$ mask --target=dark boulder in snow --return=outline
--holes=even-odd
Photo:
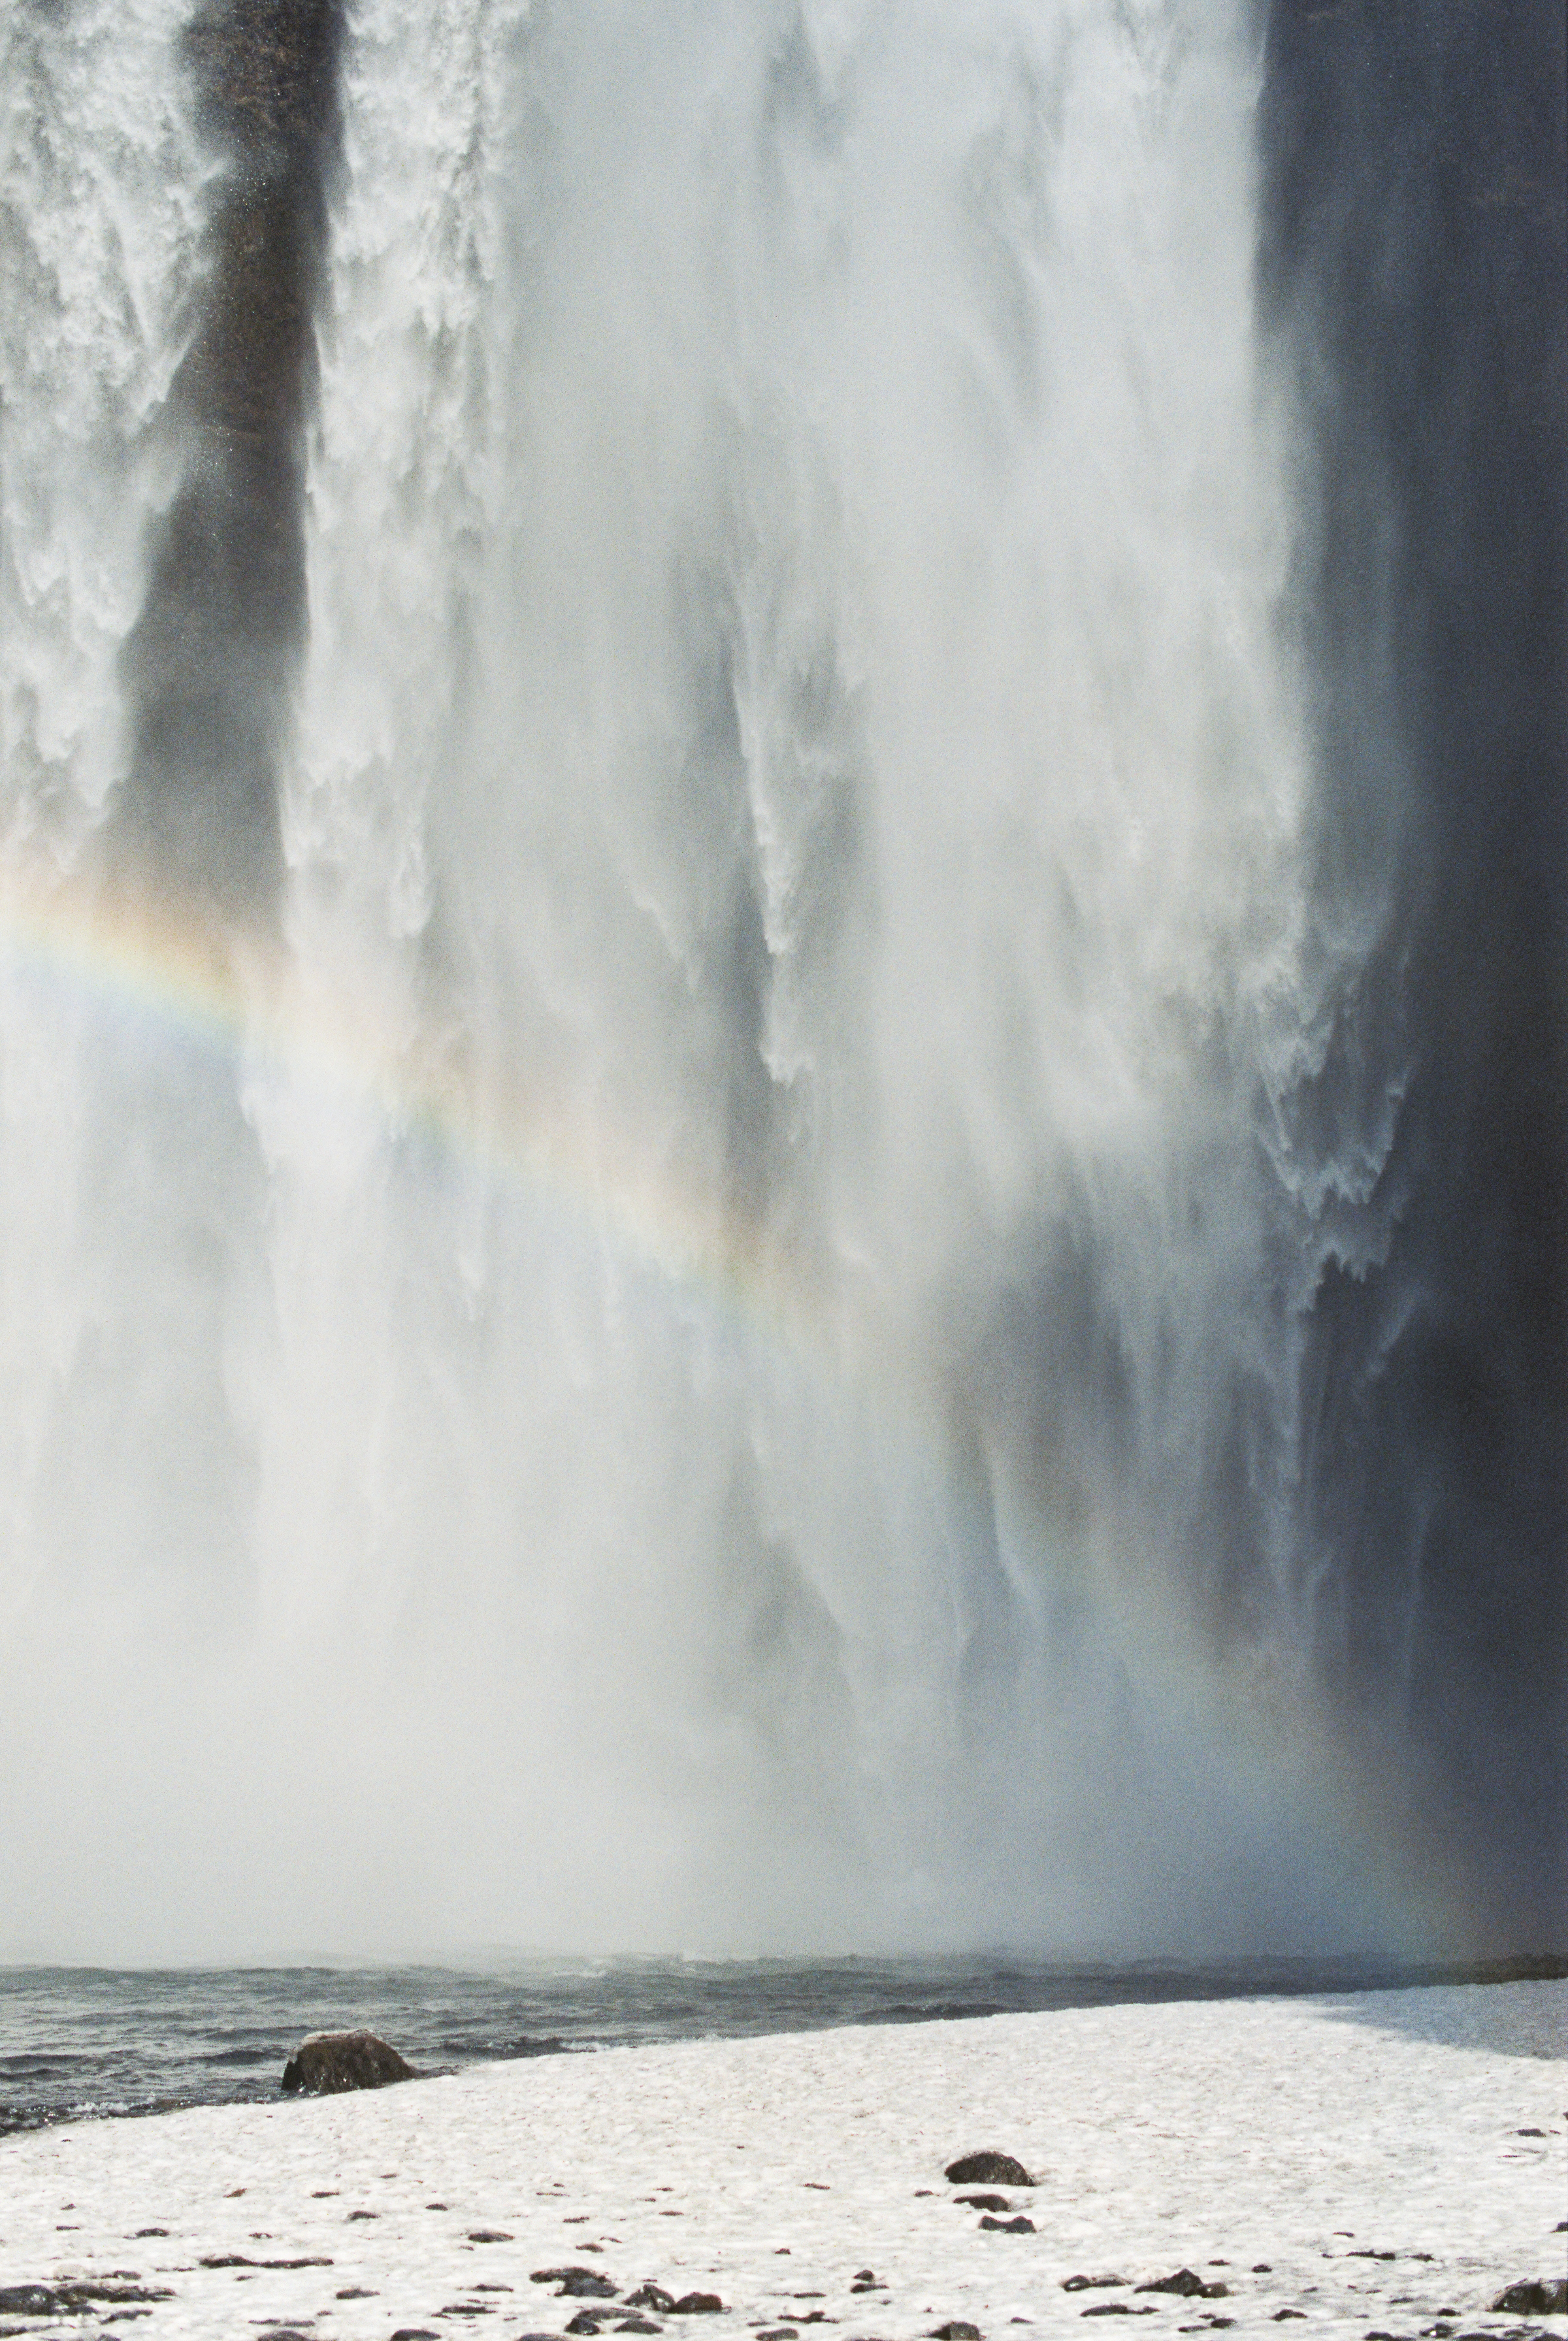
[[[337,2033],[319,2033],[307,2036],[285,2067],[281,2084],[284,2094],[331,2094],[381,2087],[414,2077],[413,2069],[393,2047],[368,2030],[359,2029]]]

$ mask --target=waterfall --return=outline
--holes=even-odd
[[[1413,1467],[1379,1553],[1374,1696],[1353,1689],[1364,1492],[1333,1427],[1364,1370],[1324,1310],[1375,1292],[1385,1366],[1432,1284],[1405,1267],[1411,1116],[1430,1040],[1403,975],[1428,821],[1397,669],[1352,673],[1333,623],[1333,471],[1309,353],[1330,346],[1335,293],[1287,248],[1290,75],[1243,0],[612,5],[602,0],[35,5],[7,30],[4,949],[0,952],[5,1279],[0,1813],[37,1887],[14,1941],[131,1953],[517,1944],[741,1949],[1012,1941],[1158,1951],[1471,1941],[1468,1856],[1427,1846],[1419,1705],[1423,1539],[1443,1497]],[[1390,574],[1369,519],[1357,592]]]

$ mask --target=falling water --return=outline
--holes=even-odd
[[[1375,1383],[1433,1282],[1402,1265],[1423,1049],[1409,941],[1432,837],[1397,670],[1351,676],[1335,630],[1317,377],[1335,297],[1290,248],[1281,63],[1242,4],[659,6],[469,0],[32,5],[7,30],[4,956],[0,960],[5,1410],[0,1813],[30,1887],[0,1947],[130,1955],[511,1943],[739,1948],[1022,1941],[1163,1949],[1472,1940],[1473,1878],[1419,1731],[1423,1556],[1450,1500],[1413,1436],[1390,1506],[1333,1430],[1367,1370],[1324,1314],[1342,1289],[1381,1295]],[[1537,1581],[1553,1582],[1553,1494],[1536,1491]],[[1357,1589],[1374,1568],[1380,1639],[1356,1641]],[[1363,603],[1391,573],[1367,523]]]

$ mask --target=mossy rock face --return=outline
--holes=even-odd
[[[198,288],[192,341],[175,383],[175,397],[190,420],[212,429],[294,443],[315,399],[315,364],[313,317],[323,289],[329,204],[342,168],[340,69],[345,26],[340,0],[202,0],[184,35],[182,47],[201,133],[222,166],[210,199],[202,285]]]
[[[413,2069],[394,2048],[366,2029],[309,2035],[285,2067],[281,2086],[285,2094],[323,2095],[377,2087],[415,2077]]]
[[[340,66],[346,33],[345,0],[197,0],[180,46],[198,126],[215,168],[205,188],[200,259],[185,322],[186,345],[158,426],[179,458],[180,488],[149,534],[146,596],[122,652],[121,672],[133,714],[133,766],[117,799],[108,845],[168,890],[255,906],[275,897],[284,871],[277,805],[280,746],[293,725],[294,694],[308,629],[304,532],[306,441],[319,391],[315,319],[325,296],[330,206],[342,173]]]

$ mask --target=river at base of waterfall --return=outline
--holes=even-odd
[[[421,2072],[449,2072],[488,2062],[633,2045],[1098,2007],[1561,1977],[1568,1968],[1563,1958],[1418,1966],[1363,1956],[1124,1960],[986,1955],[832,1958],[550,1957],[499,1954],[446,1964],[315,1964],[184,1968],[0,1966],[0,2134],[63,2121],[274,2098],[284,2063],[306,2031],[368,2025],[385,2034]]]

